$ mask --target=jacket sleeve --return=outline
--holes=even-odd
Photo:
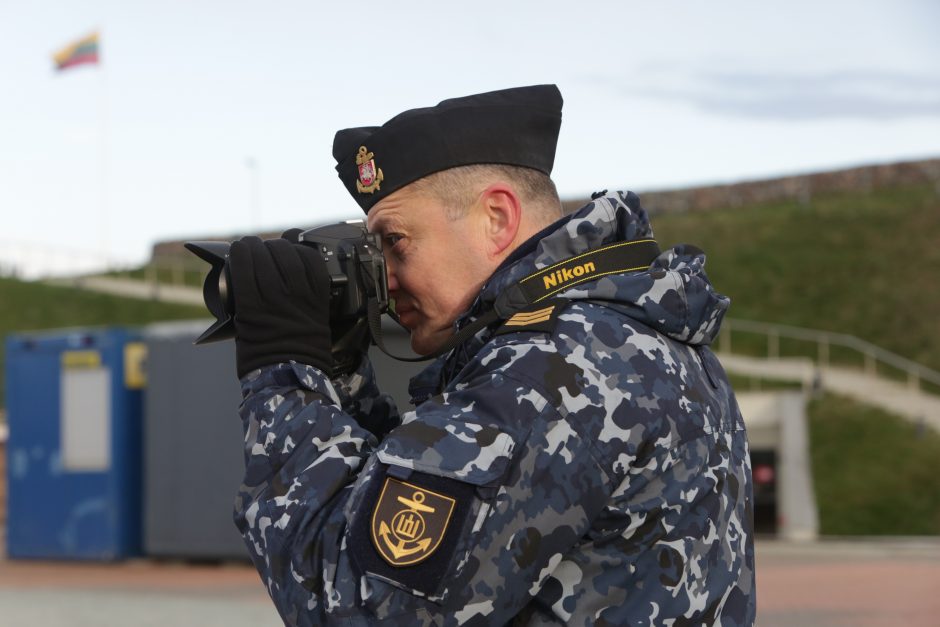
[[[246,433],[246,478],[236,503],[236,521],[282,618],[289,624],[369,624],[386,619],[392,624],[503,624],[521,611],[553,574],[567,551],[583,537],[613,489],[587,441],[558,410],[557,404],[507,366],[533,348],[503,346],[472,367],[458,385],[416,408],[380,442],[342,409],[334,388],[317,370],[293,364],[263,370],[244,379],[245,400],[241,410]]]
[[[345,526],[342,510],[351,484],[378,443],[376,437],[340,408],[340,397],[328,379],[317,369],[292,362],[255,370],[242,379],[243,400],[240,410],[245,436],[245,476],[235,500],[235,522],[248,547],[248,551],[286,625],[317,624],[327,601],[346,602],[350,591],[333,589]]]
[[[355,418],[359,425],[364,427],[380,439],[389,431],[400,424],[400,416],[396,405],[391,396],[381,393],[376,383],[374,370],[368,356],[364,355],[357,369],[352,373],[331,379],[331,383],[337,394],[342,411]]]

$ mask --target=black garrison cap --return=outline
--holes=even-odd
[[[435,172],[463,165],[480,164],[502,164],[528,167],[551,174],[561,119],[562,97],[556,85],[539,85],[502,90],[441,101],[437,106],[404,111],[381,126],[352,128],[338,131],[334,138],[333,155],[337,162],[336,169],[344,185],[366,213],[376,202],[405,185]]]

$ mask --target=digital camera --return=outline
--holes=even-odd
[[[315,248],[321,253],[330,277],[330,319],[334,372],[343,372],[355,367],[361,353],[368,345],[370,334],[367,316],[369,300],[374,299],[380,313],[388,309],[388,294],[385,259],[382,253],[381,240],[377,235],[367,232],[364,221],[350,221],[307,230],[293,229],[283,233],[285,239]],[[203,296],[206,307],[217,320],[194,341],[199,344],[234,338],[236,334],[234,322],[236,307],[231,287],[231,267],[228,261],[230,242],[197,241],[185,243],[185,247],[211,265],[203,286]]]

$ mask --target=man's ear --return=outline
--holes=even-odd
[[[503,183],[494,183],[486,188],[480,195],[479,201],[485,234],[488,244],[490,254],[495,257],[503,256],[515,241],[519,233],[522,221],[522,209],[520,200],[514,189],[510,185]]]

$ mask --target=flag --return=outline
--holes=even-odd
[[[82,64],[99,64],[99,49],[98,32],[93,32],[87,36],[71,43],[53,55],[57,70],[61,71],[74,66]]]

